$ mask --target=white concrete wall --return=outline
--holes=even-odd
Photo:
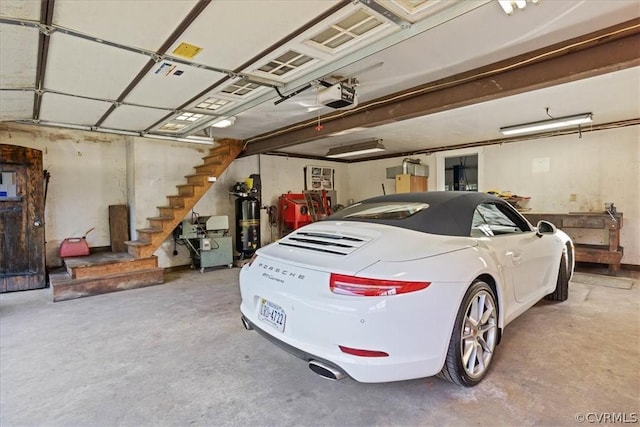
[[[614,202],[618,211],[624,214],[623,227],[621,231],[621,245],[625,248],[622,263],[640,265],[640,126],[585,133],[579,139],[577,134],[523,142],[446,151],[427,156],[414,156],[430,167],[429,190],[444,189],[444,161],[446,157],[474,154],[479,154],[479,191],[497,189],[531,197],[526,207],[538,212],[603,212],[605,202]],[[394,181],[385,178],[386,167],[399,166],[403,159],[399,158],[349,164],[348,169],[347,198],[358,200],[383,194],[381,184],[385,184],[386,194],[395,193]],[[593,243],[607,244],[607,235],[601,232],[591,235],[585,232],[583,237]]]
[[[640,265],[640,126],[586,133],[580,138],[576,135],[571,135],[517,143],[484,147],[484,165],[485,187],[511,191],[519,195],[531,196],[528,207],[537,212],[603,212],[605,202],[612,202],[624,216],[621,232],[621,246],[625,247],[622,263]],[[602,236],[600,240],[593,243],[607,243],[606,236]],[[598,239],[597,235],[591,236],[585,235],[587,239]]]
[[[110,246],[108,214],[108,205],[127,203],[126,168],[126,147],[125,138],[121,136],[30,126],[13,125],[9,128],[0,128],[0,142],[7,144],[34,148],[43,151],[43,168],[49,171],[51,175],[45,209],[45,229],[47,265],[61,265],[58,253],[60,244],[66,237],[81,237],[89,228],[96,227],[87,237],[89,246]]]
[[[372,197],[383,195],[383,184],[385,194],[395,194],[395,179],[386,179],[386,169],[390,167],[397,167],[402,165],[402,160],[407,157],[397,157],[388,159],[360,162],[348,164],[347,199],[352,199],[356,201]],[[435,190],[434,172],[435,170],[435,155],[417,155],[408,157],[411,159],[416,159],[421,161],[421,163],[429,167],[428,190]]]
[[[48,267],[62,265],[58,255],[58,249],[63,238],[80,236],[91,227],[96,227],[86,238],[90,247],[110,246],[108,206],[114,204],[125,204],[129,206],[131,238],[136,239],[135,229],[148,227],[147,217],[158,216],[157,206],[168,205],[167,195],[177,194],[177,185],[186,183],[185,176],[194,173],[194,166],[202,163],[202,158],[211,146],[142,138],[42,127],[11,124],[0,128],[0,139],[2,143],[35,148],[43,151],[43,167],[51,173],[45,215],[45,225],[47,260]],[[233,197],[228,194],[228,189],[236,182],[257,171],[257,157],[237,159],[222,175],[211,189],[193,209],[202,215],[229,215],[230,227],[234,227]],[[178,245],[178,256],[173,256],[174,242],[170,236],[156,252],[160,267],[167,267],[190,264],[189,254],[185,247]]]

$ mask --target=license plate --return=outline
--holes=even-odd
[[[261,299],[259,310],[259,318],[267,323],[271,325],[281,332],[283,332],[285,327],[286,315],[283,309],[279,306],[266,300],[267,299]]]

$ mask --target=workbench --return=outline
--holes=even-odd
[[[611,213],[606,211],[603,212],[542,213],[536,212],[527,212],[522,214],[535,226],[539,220],[547,220],[566,233],[572,238],[575,248],[575,261],[591,263],[608,264],[610,273],[616,276],[619,272],[624,249],[620,246],[620,230],[623,225],[623,215],[620,211]],[[595,242],[589,231],[603,230],[604,241]]]

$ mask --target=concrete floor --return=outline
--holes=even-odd
[[[576,417],[587,414],[624,413],[629,421],[640,412],[640,274],[633,272],[636,282],[631,290],[572,283],[569,300],[560,304],[541,302],[510,325],[493,361],[492,371],[482,384],[468,390],[434,378],[384,384],[362,384],[349,379],[338,382],[327,381],[310,372],[305,363],[272,345],[259,335],[242,329],[239,312],[238,269],[225,269],[206,272],[184,271],[167,274],[164,285],[56,303],[51,302],[50,289],[0,295],[0,426],[135,426],[192,425],[215,426],[266,426],[481,425],[577,425]]]

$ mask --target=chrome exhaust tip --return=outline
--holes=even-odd
[[[308,367],[315,373],[323,378],[331,380],[340,380],[346,377],[344,373],[336,369],[321,362],[314,360],[308,361]]]
[[[245,317],[242,317],[241,319],[243,326],[246,330],[253,330],[253,327]]]

